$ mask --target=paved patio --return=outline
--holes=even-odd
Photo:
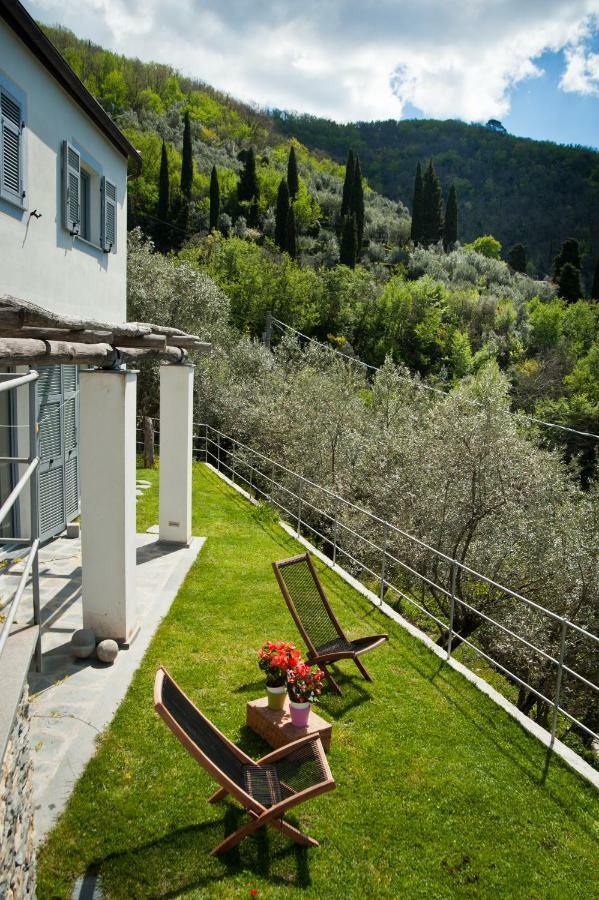
[[[32,726],[31,741],[34,753],[34,797],[36,813],[36,836],[38,843],[42,840],[63,808],[78,777],[95,751],[96,738],[112,719],[159,623],[169,609],[186,575],[206,539],[194,537],[189,547],[160,544],[155,533],[137,534],[137,566],[136,575],[139,630],[129,649],[120,651],[113,666],[104,665],[95,658],[79,660],[70,653],[70,637],[82,624],[81,579],[81,543],[79,538],[58,538],[40,551],[40,582],[44,629],[42,641],[43,672],[30,672]],[[2,579],[3,593],[10,590],[12,580],[16,582],[21,564],[17,563]],[[24,596],[18,620],[24,625],[31,616],[31,599]]]

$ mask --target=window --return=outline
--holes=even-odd
[[[23,208],[25,193],[24,189],[23,156],[23,130],[24,129],[22,103],[0,83],[0,197]]]
[[[117,236],[117,190],[115,184],[99,173],[99,165],[68,141],[63,141],[63,225],[70,234],[90,244],[106,253],[116,252]]]

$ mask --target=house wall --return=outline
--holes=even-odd
[[[126,216],[127,160],[91,121],[5,23],[0,20],[0,79],[16,85],[24,96],[26,126],[24,132],[25,207],[24,211],[0,198],[0,296],[6,294],[32,301],[53,311],[114,321],[126,321]],[[117,185],[117,252],[107,253],[74,237],[62,225],[62,142],[67,139],[80,151],[83,163]],[[94,221],[99,223],[99,199],[94,190],[91,213]],[[29,216],[33,209],[42,214],[39,219]],[[92,229],[91,239],[99,241],[99,224],[96,237]]]

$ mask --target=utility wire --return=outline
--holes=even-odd
[[[272,316],[271,320],[281,332],[290,331],[321,348],[340,356],[345,362],[353,362],[368,371],[378,372],[381,368],[366,363],[356,358],[343,353],[305,334]],[[516,411],[519,416],[529,422],[546,427],[574,434],[578,436],[599,440],[599,435],[593,433],[578,430],[555,423],[545,421],[535,417]],[[417,379],[397,374],[398,377],[407,382],[417,389],[426,390],[447,397],[448,392],[416,380]],[[482,407],[484,405],[476,401],[465,401],[473,406]]]

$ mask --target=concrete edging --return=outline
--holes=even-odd
[[[458,661],[450,657],[426,634],[408,621],[361,583],[314,546],[287,523],[279,518],[279,524],[288,535],[294,538],[352,587],[368,600],[386,616],[397,623],[412,636],[424,644],[450,667],[459,673],[512,717],[528,732],[559,757],[570,767],[595,787],[599,789],[599,773],[575,752],[557,739],[552,743],[550,733],[523,713],[518,708],[483,679]],[[210,463],[205,464],[226,483],[255,505],[259,504],[248,492],[218,470]]]

